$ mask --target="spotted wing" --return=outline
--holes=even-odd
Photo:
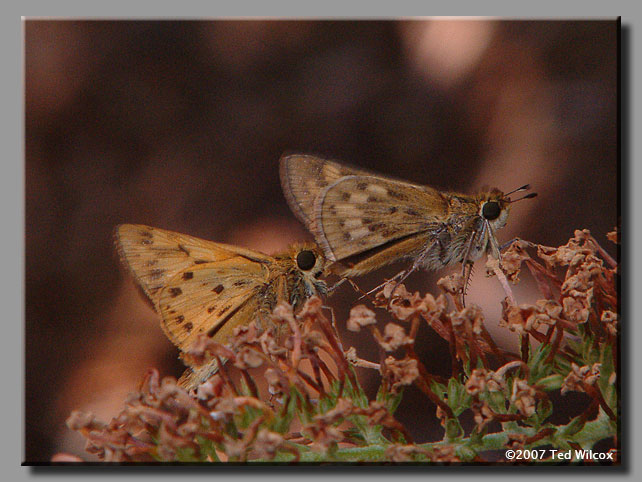
[[[221,343],[226,343],[236,326],[249,323],[255,318],[263,295],[262,290],[269,281],[269,268],[263,263],[255,262],[241,256],[220,261],[194,266],[179,273],[159,292],[159,308],[163,319],[162,326],[169,339],[182,350],[186,350],[200,333],[205,333]]]
[[[152,305],[158,312],[158,294],[162,288],[180,272],[191,267],[208,263],[222,261],[240,256],[258,262],[269,262],[272,258],[263,254],[237,247],[208,241],[184,234],[143,225],[122,224],[115,229],[115,242],[122,261],[126,265]]]
[[[326,256],[333,261],[339,261],[349,257],[370,252],[379,255],[383,249],[398,259],[421,247],[427,240],[430,231],[438,228],[448,215],[448,201],[442,194],[431,188],[377,176],[345,176],[326,187],[315,199],[313,221],[310,228]],[[385,264],[396,259],[385,259]]]
[[[336,162],[322,159],[313,156],[300,154],[295,154],[282,157],[280,161],[280,176],[283,191],[290,207],[299,220],[309,227],[313,219],[314,200],[321,191],[342,177],[350,175],[369,175],[368,171],[343,165]]]

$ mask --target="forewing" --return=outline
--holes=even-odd
[[[233,258],[222,261],[195,266],[176,275],[159,294],[159,308],[163,319],[162,326],[169,339],[182,350],[187,350],[199,333],[206,333],[218,342],[225,343],[235,327],[252,321],[258,312],[262,287],[268,282],[269,270],[265,265],[242,258]]]
[[[314,206],[313,222],[310,228],[326,257],[335,262],[383,246],[394,246],[396,240],[405,240],[414,235],[424,234],[438,228],[448,216],[448,203],[445,197],[432,188],[394,180],[378,176],[347,176],[341,178],[328,186],[317,196]],[[398,258],[403,257],[404,253],[400,252],[395,254]],[[410,243],[414,248],[417,243]]]
[[[233,258],[240,256],[259,262],[269,262],[272,258],[257,252],[223,244],[213,242],[187,235],[143,225],[124,224],[117,227],[115,233],[115,240],[121,258],[128,267],[145,294],[158,312],[158,293],[178,273],[190,267]]]
[[[282,157],[280,161],[280,178],[285,197],[290,207],[299,220],[309,227],[313,219],[314,201],[318,194],[328,186],[344,176],[353,175],[365,175],[370,174],[368,171],[343,165],[336,162],[323,159],[308,155],[296,154]]]

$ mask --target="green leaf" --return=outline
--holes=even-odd
[[[549,355],[552,349],[551,345],[547,343],[541,343],[538,347],[531,351],[531,355],[528,362],[529,372],[529,378],[528,383],[531,385],[535,384],[539,378],[547,376],[552,370],[552,364],[544,362]]]
[[[213,461],[218,462],[220,460],[216,452],[216,447],[215,443],[211,440],[197,435],[196,440],[198,444],[204,461],[207,459],[207,455]]]
[[[473,460],[478,453],[469,446],[465,445],[460,445],[455,448],[455,453],[461,460],[465,462]]]
[[[296,414],[296,397],[291,393],[287,401],[287,405],[284,410],[282,409],[278,412],[272,424],[271,430],[280,433],[284,434],[288,432],[290,425]]]
[[[541,379],[536,383],[537,387],[545,391],[552,391],[559,390],[565,377],[559,374],[553,374]]]
[[[486,392],[481,398],[487,402],[489,406],[494,412],[501,413],[506,413],[507,409],[506,402],[506,395],[500,391],[493,392]]]
[[[403,390],[400,390],[399,393],[395,393],[389,392],[384,390],[383,384],[380,386],[376,396],[376,400],[384,404],[388,411],[393,415],[402,399],[403,394]]]
[[[357,386],[353,387],[351,383],[349,378],[346,378],[344,392],[352,401],[354,405],[363,408],[367,408],[369,405],[369,401],[367,396],[363,390],[357,382]]]
[[[453,376],[449,381],[447,389],[447,402],[456,416],[460,415],[465,410],[469,407],[471,398],[466,391],[464,385]]]
[[[202,461],[196,456],[195,451],[193,447],[176,447],[175,450],[176,460],[179,462],[197,462]]]
[[[580,431],[584,426],[586,422],[581,419],[581,416],[577,416],[572,419],[568,424],[560,428],[558,432],[558,438],[562,438],[567,440]]]
[[[555,362],[554,373],[561,374],[565,376],[571,371],[571,362],[567,359],[561,356],[556,355],[554,360]]]
[[[538,403],[537,407],[536,412],[538,419],[538,426],[541,426],[551,415],[553,411],[553,406],[550,400],[544,399]]]
[[[435,393],[443,402],[444,400],[447,389],[446,385],[443,384],[438,382],[433,379],[431,382],[430,387],[434,394]]]
[[[459,423],[458,419],[454,418],[450,418],[446,420],[446,428],[445,426],[446,437],[445,437],[447,441],[452,442],[460,439],[463,437],[464,433],[463,429]]]

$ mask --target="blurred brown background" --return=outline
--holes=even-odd
[[[515,205],[500,241],[518,236],[547,245],[564,244],[576,228],[587,228],[613,252],[603,236],[617,224],[617,22],[613,21],[524,21],[424,20],[420,21],[25,21],[26,317],[25,461],[47,461],[59,450],[82,455],[84,441],[63,424],[72,409],[92,411],[106,421],[115,416],[148,367],[157,366],[163,375],[178,375],[183,371],[175,349],[163,336],[156,316],[141,299],[113,253],[112,231],[118,223],[142,223],[272,253],[308,235],[289,211],[280,190],[277,163],[284,151],[314,153],[435,187],[470,192],[486,184],[508,191],[529,182],[540,197]],[[409,388],[397,415],[420,443],[433,439],[439,429],[434,406],[417,391]],[[478,266],[468,300],[484,305],[490,330],[496,326],[502,292],[495,280],[486,280]],[[422,325],[419,344],[426,349],[422,358],[430,371],[448,376],[450,362],[446,344]],[[357,296],[348,288],[329,301],[342,321]],[[409,288],[435,292],[434,274],[417,274],[407,281]],[[374,344],[346,333],[346,344],[355,344],[361,357],[375,359]],[[401,264],[357,281],[369,289],[401,268]],[[515,293],[521,303],[533,295],[526,275]],[[364,380],[372,379],[371,393],[377,388],[374,374],[361,371]]]

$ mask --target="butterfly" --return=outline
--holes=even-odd
[[[528,185],[505,194],[497,189],[486,190],[474,195],[440,191],[428,186],[411,183],[308,155],[296,154],[281,157],[280,174],[283,191],[291,209],[312,234],[328,260],[335,263],[334,271],[346,277],[364,274],[406,257],[413,259],[412,266],[385,283],[396,280],[398,285],[411,273],[420,268],[436,270],[461,261],[464,270],[487,251],[497,258],[501,255],[496,235],[497,230],[505,226],[509,213],[511,201],[508,195],[529,189]],[[534,192],[519,199],[534,197]]]
[[[184,234],[143,225],[122,224],[115,229],[115,242],[120,256],[153,308],[162,317],[161,326],[168,339],[184,353],[202,332],[221,344],[228,342],[236,327],[248,324],[258,317],[266,321],[279,300],[285,300],[297,309],[311,295],[326,295],[327,285],[321,278],[326,270],[326,261],[320,249],[312,243],[291,245],[285,252],[272,256],[239,247],[208,241]],[[179,384],[187,389],[195,388],[218,370],[215,362],[207,366],[190,366],[179,380]]]

